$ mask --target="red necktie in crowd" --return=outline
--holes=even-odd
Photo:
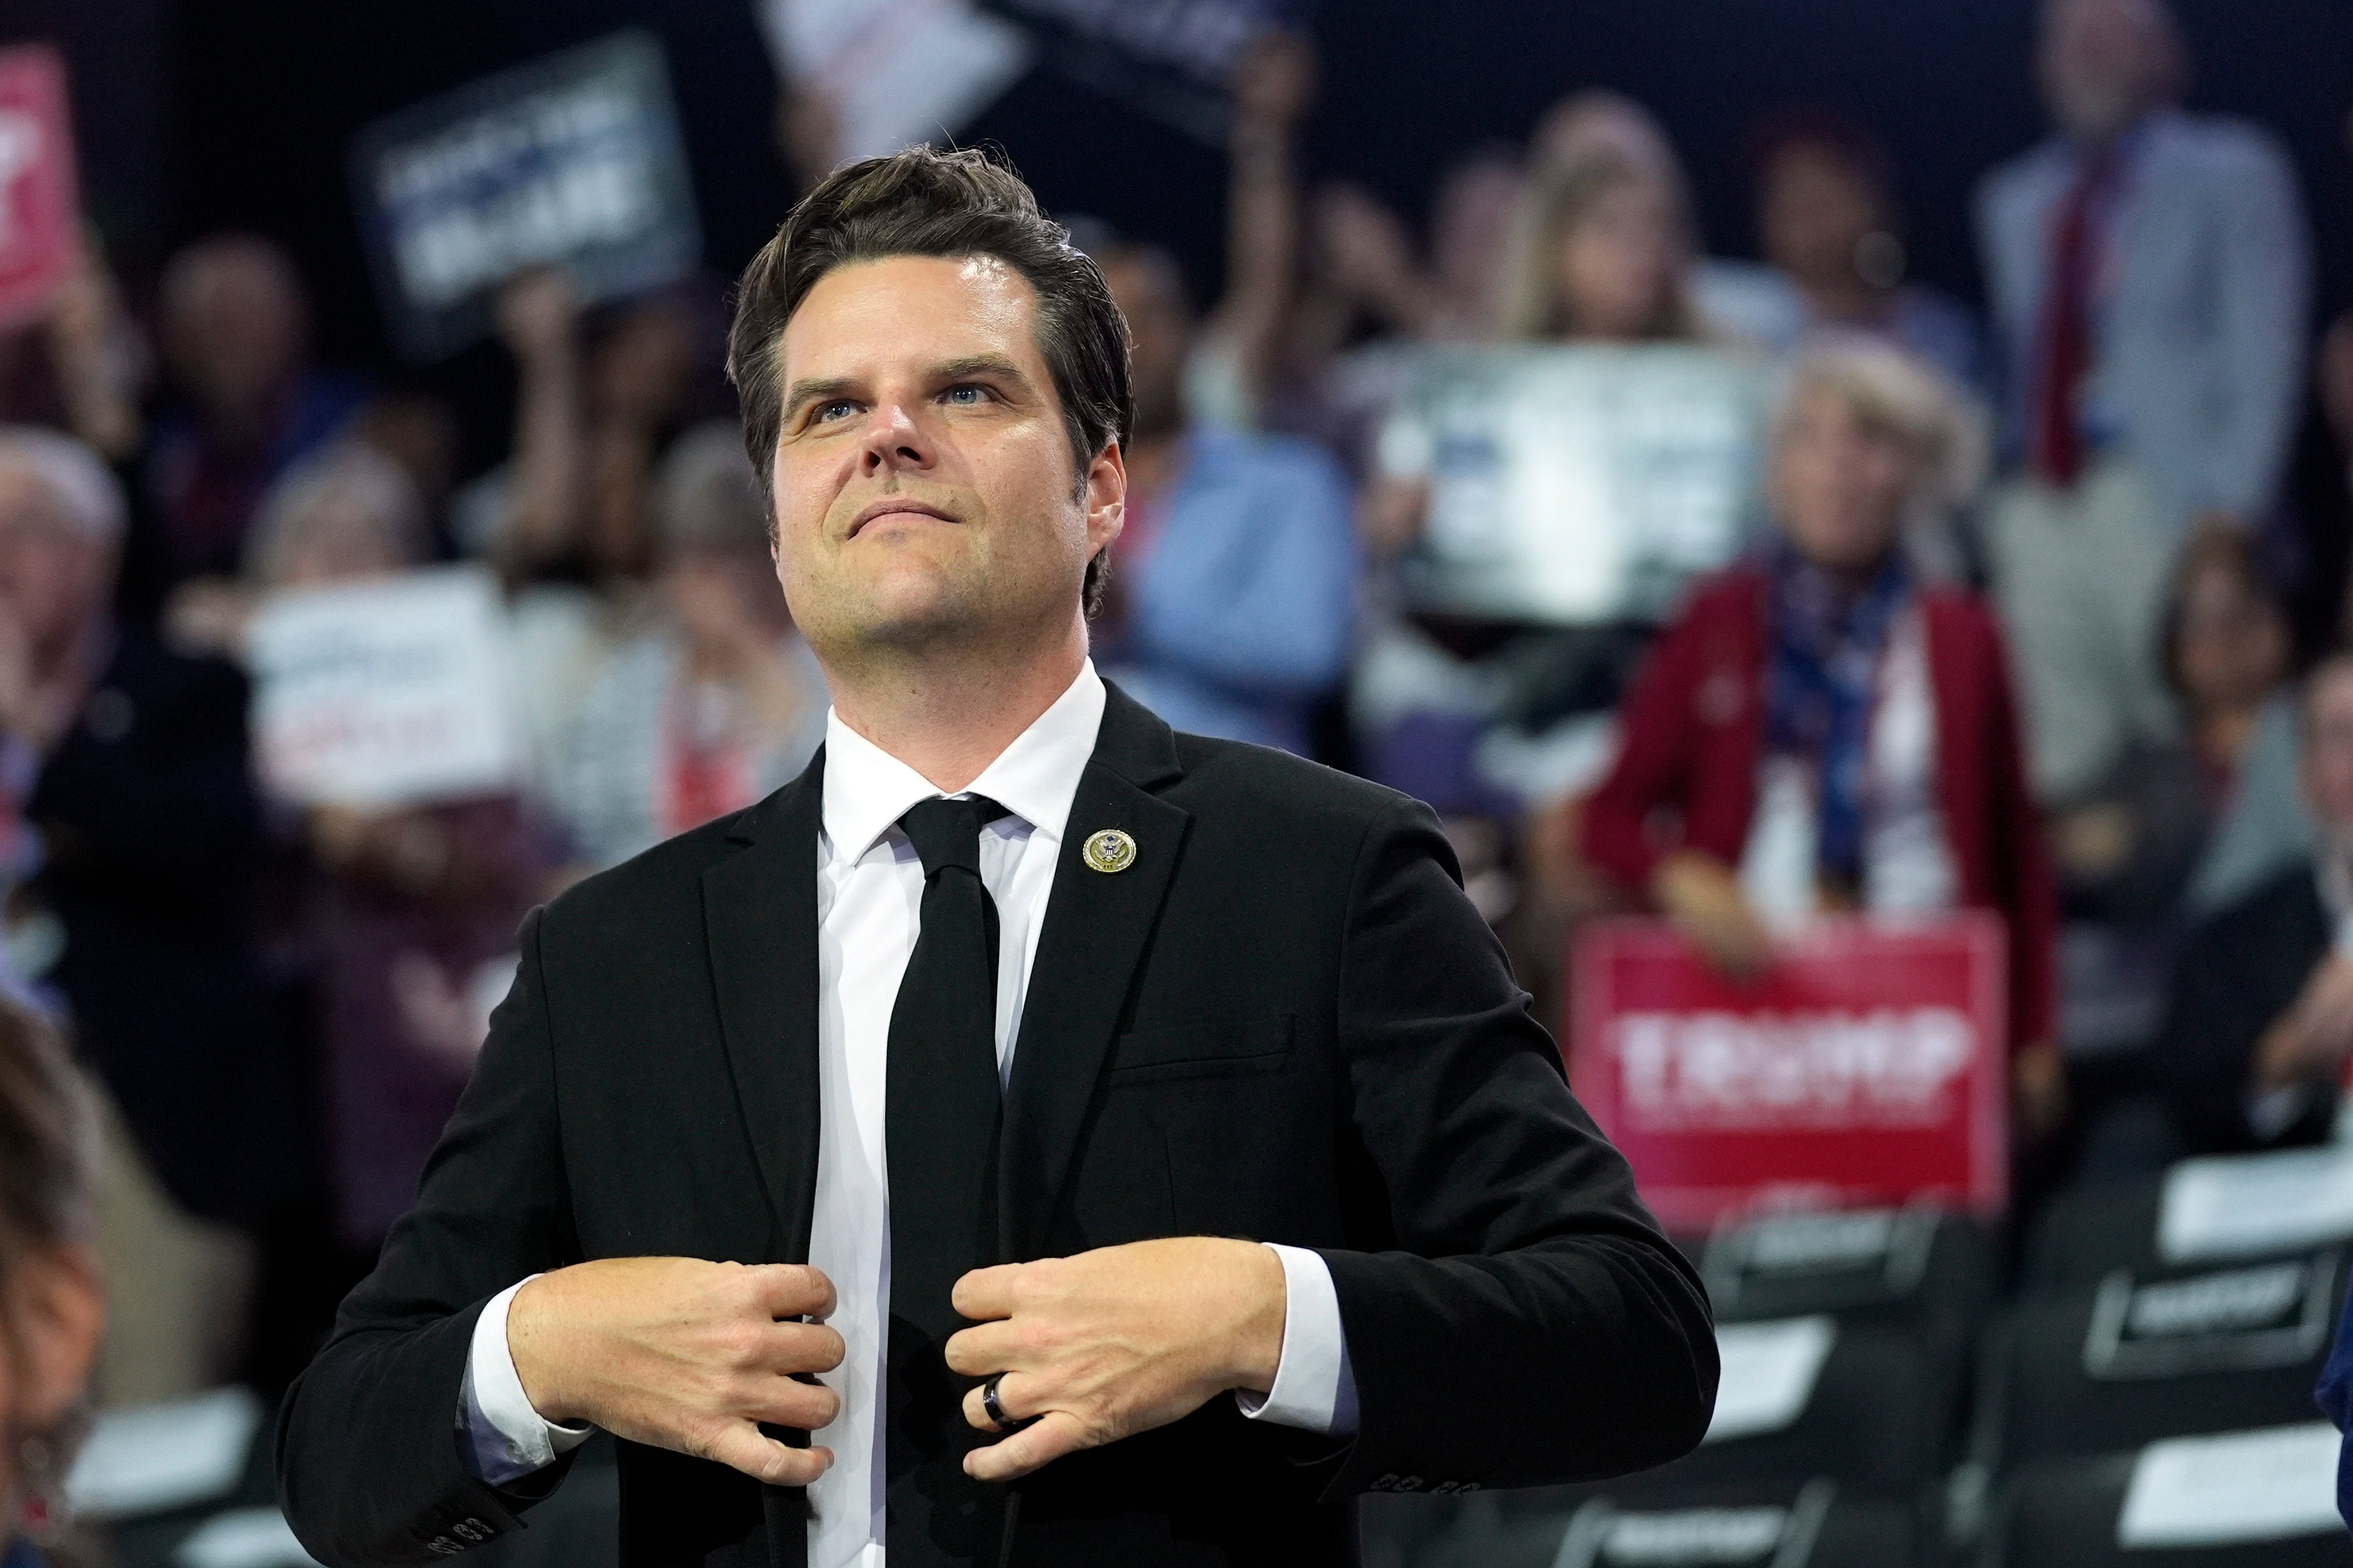
[[[2112,151],[2088,155],[2062,207],[2053,237],[2042,326],[2031,458],[2034,470],[2048,485],[2071,488],[2081,472],[2085,453],[2077,404],[2081,384],[2092,363],[2090,299],[2096,261],[2095,216],[2116,163]]]

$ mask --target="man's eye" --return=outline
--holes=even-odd
[[[992,396],[987,388],[973,384],[961,384],[949,388],[944,395],[944,399],[953,405],[968,406],[977,405]]]
[[[828,422],[839,417],[846,417],[854,413],[856,405],[848,399],[836,399],[818,405],[814,412],[814,422]]]

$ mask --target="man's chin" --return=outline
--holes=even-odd
[[[825,639],[846,651],[924,651],[979,637],[985,630],[985,606],[971,594],[934,579],[929,582],[896,582],[881,585],[829,618]],[[826,651],[812,627],[812,643],[821,654]]]

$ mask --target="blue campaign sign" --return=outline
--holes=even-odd
[[[650,34],[631,29],[478,81],[378,120],[354,138],[350,166],[362,228],[393,339],[405,354],[422,362],[454,353],[488,333],[497,290],[516,271],[537,264],[561,265],[588,300],[615,299],[659,286],[691,268],[700,257],[700,232],[661,47]]]

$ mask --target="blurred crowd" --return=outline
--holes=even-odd
[[[1974,215],[1988,295],[1981,309],[1907,277],[1900,172],[1869,127],[1798,109],[1756,132],[1756,263],[1704,255],[1671,136],[1638,102],[1598,90],[1561,101],[1521,144],[1467,148],[1433,193],[1426,235],[1356,187],[1309,184],[1298,149],[1316,93],[1312,48],[1278,34],[1249,53],[1233,87],[1229,258],[1221,297],[1198,300],[1166,249],[1067,213],[1132,324],[1136,397],[1127,518],[1094,632],[1097,665],[1176,726],[1290,749],[1412,791],[1444,815],[1471,889],[1551,1018],[1561,1016],[1566,942],[1598,914],[1661,912],[1731,973],[1769,964],[1776,935],[1822,914],[1992,910],[2008,929],[2015,1118],[2024,1191],[2181,1156],[2328,1138],[2353,1034],[2353,659],[2341,648],[2353,468],[2353,316],[2316,338],[2298,183],[2270,132],[2178,107],[2192,65],[2161,0],[2051,0],[2034,61],[2051,133],[1983,177]],[[823,734],[827,689],[775,585],[765,500],[723,382],[724,287],[702,278],[592,309],[558,270],[516,276],[496,316],[517,389],[504,459],[461,476],[456,416],[398,381],[313,362],[304,279],[269,239],[226,233],[191,243],[134,299],[92,258],[40,325],[0,342],[0,834],[8,988],[66,1024],[100,1092],[94,1242],[113,1299],[96,1391],[132,1404],[243,1378],[272,1390],[300,1367],[410,1194],[511,973],[519,917],[570,881],[763,796],[799,771]],[[1396,390],[1420,353],[1514,353],[1535,346],[1704,355],[1752,370],[1770,395],[1755,439],[1756,514],[1732,563],[1672,584],[1666,612],[1566,626],[1430,610],[1408,581],[1432,518],[1432,461],[1398,437]],[[302,803],[267,788],[252,756],[248,631],[275,601],[454,563],[496,577],[523,765],[498,794],[394,805]],[[803,97],[779,111],[779,153],[805,181],[822,172],[827,106]]]

